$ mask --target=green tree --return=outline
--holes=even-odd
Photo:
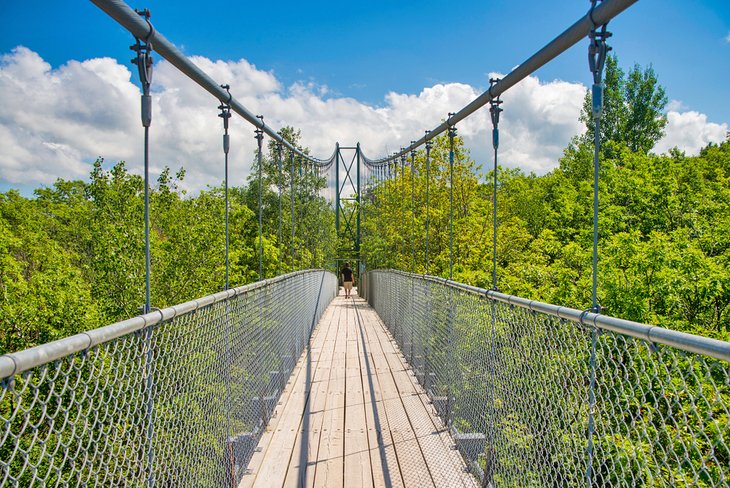
[[[648,153],[663,135],[667,120],[664,110],[668,101],[665,90],[659,83],[652,65],[643,68],[636,63],[629,72],[627,77],[618,64],[618,59],[615,54],[607,57],[605,66],[604,83],[604,107],[601,122],[601,139],[604,143],[611,142],[627,145],[634,152]],[[592,97],[589,90],[586,95],[580,117],[581,121],[585,123],[587,131],[582,141],[590,144],[594,137],[594,124],[592,114]]]

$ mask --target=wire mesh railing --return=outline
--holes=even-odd
[[[366,295],[391,332],[475,478],[484,486],[506,487],[583,486],[677,486],[730,487],[730,343],[513,297],[436,278],[393,271],[372,271],[365,277]]]
[[[336,276],[326,271],[301,271],[220,293],[21,352],[0,357],[0,420],[0,486],[184,486],[207,487],[237,486],[285,384],[309,338],[312,329],[337,291]]]

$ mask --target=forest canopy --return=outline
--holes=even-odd
[[[660,156],[649,152],[664,131],[666,96],[652,68],[633,67],[626,75],[611,56],[606,65],[606,109],[601,137],[599,301],[609,315],[730,340],[730,208],[730,141],[709,145],[696,156],[687,156],[678,150]],[[37,189],[32,199],[11,190],[0,195],[0,353],[12,352],[137,315],[144,301],[143,178],[128,171],[124,162],[109,164],[99,157],[87,182],[59,180],[51,187]],[[590,307],[592,222],[592,137],[587,98],[582,118],[588,130],[567,146],[557,168],[544,175],[526,174],[517,168],[498,169],[498,287],[502,292],[577,308]],[[368,268],[395,268],[448,277],[449,225],[448,139],[444,135],[433,140],[427,210],[425,152],[418,151],[413,169],[388,182],[370,180],[362,194],[362,258]],[[152,245],[152,306],[161,308],[222,290],[225,281],[223,185],[189,196],[178,187],[186,174],[164,169],[151,191]],[[302,268],[332,266],[338,249],[333,204],[322,197],[326,179],[311,168],[284,164],[279,174],[276,145],[270,141],[263,163],[263,267],[267,277]],[[492,244],[492,172],[484,174],[457,136],[454,181],[454,280],[491,288]],[[231,287],[258,280],[258,185],[254,158],[252,176],[244,186],[230,188],[230,254]],[[300,133],[287,127],[280,133],[299,147]],[[427,270],[425,220],[429,218]],[[292,243],[292,178],[295,235]]]

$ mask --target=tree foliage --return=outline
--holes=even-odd
[[[128,171],[123,161],[108,167],[101,158],[94,163],[89,182],[58,180],[52,187],[35,190],[35,198],[25,198],[13,190],[0,196],[0,353],[12,352],[94,328],[139,314],[144,300],[144,275],[143,178]],[[162,308],[222,290],[225,282],[224,186],[210,188],[190,197],[178,186],[185,176],[184,169],[174,174],[165,168],[151,191],[151,286],[153,307]],[[284,166],[279,174],[276,146],[270,146],[262,170],[263,269],[266,278],[296,269],[327,266],[334,261],[334,212],[319,192],[326,183],[310,168]],[[230,286],[238,286],[258,280],[258,182],[256,168],[245,186],[230,188]],[[300,134],[288,127],[281,134],[296,145]],[[293,182],[294,228],[292,233],[292,178]],[[279,233],[279,198],[283,232]]]
[[[609,55],[606,60],[604,79],[604,106],[600,129],[602,142],[609,142],[624,144],[634,152],[648,153],[663,135],[667,120],[664,110],[668,100],[664,89],[659,83],[652,66],[643,69],[637,63],[632,67],[627,76],[619,66],[616,55]],[[583,140],[592,143],[594,136],[594,124],[592,116],[592,98],[590,90],[586,95],[580,117],[581,121],[585,123],[587,130]]]
[[[710,145],[694,158],[677,151],[661,156],[632,150],[626,145],[614,145],[613,156],[604,155],[601,171],[600,196],[599,299],[607,313],[627,319],[730,339],[730,276],[728,265],[730,240],[730,140],[718,145]],[[541,177],[514,169],[500,169],[498,176],[498,212],[497,263],[500,289],[504,292],[581,309],[591,305],[592,181],[584,170],[590,167],[591,154],[575,145],[566,151],[559,168]],[[370,267],[389,267],[426,273],[426,217],[429,221],[428,248],[428,273],[448,277],[449,265],[449,215],[448,138],[436,138],[431,153],[428,208],[425,202],[426,173],[424,152],[416,155],[413,203],[411,208],[411,169],[395,179],[374,182],[365,209],[363,255]],[[454,280],[491,289],[492,259],[492,177],[490,172],[482,183],[475,174],[476,165],[458,138],[455,151],[453,259]]]

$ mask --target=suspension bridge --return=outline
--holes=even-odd
[[[0,486],[177,486],[244,487],[303,486],[346,487],[655,486],[730,486],[730,343],[604,315],[597,299],[599,134],[602,108],[602,72],[608,46],[607,23],[637,0],[592,0],[589,12],[502,79],[491,80],[489,90],[399,151],[381,158],[367,158],[360,146],[336,146],[330,158],[315,158],[297,148],[231,96],[230,87],[208,77],[153,27],[148,11],[138,12],[117,0],[91,0],[136,37],[134,49],[142,88],[141,110],[145,149],[146,304],[142,315],[81,334],[0,357]],[[592,308],[585,311],[500,293],[497,271],[497,172],[501,95],[530,74],[588,36],[595,134]],[[150,290],[149,155],[153,51],[160,55],[217,99],[224,130],[226,214],[226,278],[224,291],[161,310],[152,307]],[[488,104],[493,128],[494,172],[492,289],[473,287],[453,280],[453,209],[449,229],[449,279],[429,275],[428,185],[426,191],[424,274],[380,268],[362,258],[361,224],[364,194],[376,203],[390,191],[405,204],[415,167],[416,150],[424,151],[427,180],[433,139],[442,134],[448,138],[451,183],[457,124]],[[263,280],[261,189],[263,138],[276,142],[278,171],[331,177],[339,259],[357,263],[357,291],[351,299],[340,294],[337,273],[309,268]],[[229,120],[235,113],[253,125],[258,145],[258,281],[244,286],[229,287],[228,188]]]

